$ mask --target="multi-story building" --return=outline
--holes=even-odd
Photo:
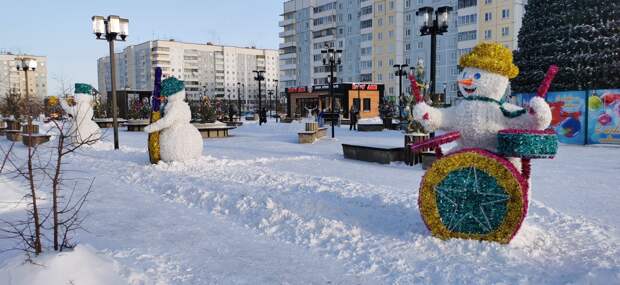
[[[27,87],[30,95],[31,96],[35,96],[42,99],[47,97],[47,59],[45,56],[23,55],[17,55],[10,53],[0,53],[0,96],[4,96],[9,93],[19,94],[25,96]],[[27,57],[36,59],[37,63],[37,68],[33,71],[28,71],[28,88],[26,85],[26,80],[24,71],[18,71],[16,67],[17,65],[17,61],[22,57]]]
[[[161,67],[164,77],[172,76],[185,82],[187,98],[191,100],[197,99],[204,95],[219,97],[236,101],[239,93],[246,110],[253,110],[258,102],[258,83],[254,79],[255,75],[254,70],[264,70],[265,81],[262,82],[263,100],[267,99],[265,95],[267,90],[274,90],[282,87],[278,85],[279,73],[279,55],[277,50],[259,49],[252,47],[240,47],[216,45],[210,43],[204,44],[187,43],[170,40],[155,40],[127,47],[121,52],[116,54],[117,72],[116,77],[117,89],[144,90],[153,90],[154,67]],[[111,89],[109,57],[98,58],[98,77],[99,91],[105,93]]]
[[[358,0],[354,1],[344,0],[288,0],[284,4],[283,20],[279,23],[283,30],[280,34],[282,41],[280,45],[280,65],[282,82],[285,87],[296,87],[309,86],[328,83],[328,69],[323,65],[320,51],[327,46],[343,50],[342,63],[336,73],[337,82],[375,82],[385,84],[385,97],[396,102],[398,95],[398,77],[394,75],[394,64],[415,63],[419,58],[430,62],[430,39],[420,38],[415,19],[415,11],[425,4],[431,5],[431,0]],[[437,59],[446,59],[438,67],[438,82],[448,82],[442,76],[452,73],[441,70],[449,68],[456,69],[456,59],[448,61],[450,50],[456,58],[456,28],[452,28],[447,35],[439,39],[440,54]],[[455,1],[439,1],[432,1],[434,5]],[[450,43],[443,44],[443,38],[451,38]],[[404,79],[403,93],[407,85]]]
[[[448,32],[437,37],[437,53],[435,90],[439,93],[446,93],[446,101],[452,101],[458,91],[456,80],[459,72],[458,61],[461,55],[470,51],[480,41],[494,41],[502,43],[512,49],[517,49],[517,37],[524,11],[525,0],[330,0],[289,0],[284,2],[283,20],[279,23],[283,30],[280,34],[282,41],[280,45],[280,65],[282,82],[285,87],[301,87],[327,83],[328,70],[322,65],[320,50],[326,46],[343,50],[342,65],[338,67],[336,78],[338,82],[367,82],[371,81],[385,84],[385,97],[396,100],[398,93],[398,77],[394,75],[393,65],[406,63],[413,66],[422,61],[425,68],[425,81],[430,82],[430,36],[421,36],[416,14],[419,8],[429,6],[435,9],[442,6],[452,7]]]

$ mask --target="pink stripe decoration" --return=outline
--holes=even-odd
[[[411,145],[411,150],[415,152],[420,151],[423,149],[434,149],[438,147],[443,144],[458,140],[461,136],[459,132],[457,131],[453,131],[437,137],[415,144]]]
[[[503,129],[505,130],[501,130],[497,133],[502,134],[525,134],[544,135],[552,135],[556,134],[555,130],[553,129],[538,130],[518,129]]]
[[[552,81],[556,75],[558,73],[559,69],[557,65],[551,65],[549,68],[543,81],[539,87],[537,91],[537,96],[544,98],[545,98],[550,87]]]

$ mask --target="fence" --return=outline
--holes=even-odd
[[[601,89],[597,90],[572,91],[558,92],[548,92],[547,99],[551,108],[553,118],[551,124],[558,134],[560,142],[571,144],[615,144],[620,145],[620,89]],[[527,107],[529,100],[536,94],[532,93],[521,93],[516,95],[519,105]]]

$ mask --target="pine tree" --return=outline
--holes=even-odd
[[[534,92],[544,77],[548,66],[555,64],[560,67],[560,71],[552,84],[551,89],[556,91],[607,88],[620,88],[620,2],[616,0],[529,0],[527,5],[522,27],[519,32],[518,49],[515,53],[515,63],[520,69],[520,75],[512,81],[513,92]]]

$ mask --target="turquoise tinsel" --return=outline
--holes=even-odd
[[[478,96],[467,96],[469,97],[464,97],[464,100],[473,101],[478,101],[489,102],[497,104],[505,117],[512,118],[518,117],[526,113],[526,109],[522,109],[514,111],[510,111],[506,109],[503,107],[503,103],[494,99],[486,97]]]
[[[74,93],[79,94],[87,94],[91,95],[93,87],[91,85],[83,83],[75,83],[74,89]]]
[[[170,78],[167,78],[161,82],[161,95],[167,97],[175,94],[183,90],[184,90],[185,86],[184,87],[184,82],[177,79],[173,77],[168,77]]]
[[[507,211],[507,202],[511,196],[497,183],[496,179],[481,170],[471,167],[451,172],[436,188],[436,198],[438,210],[441,220],[445,227],[451,231],[470,234],[487,234],[498,228],[504,219]]]
[[[498,136],[498,153],[505,156],[510,157],[533,158],[545,158],[552,157],[557,153],[558,147],[558,140],[556,134],[506,134],[500,133]]]

